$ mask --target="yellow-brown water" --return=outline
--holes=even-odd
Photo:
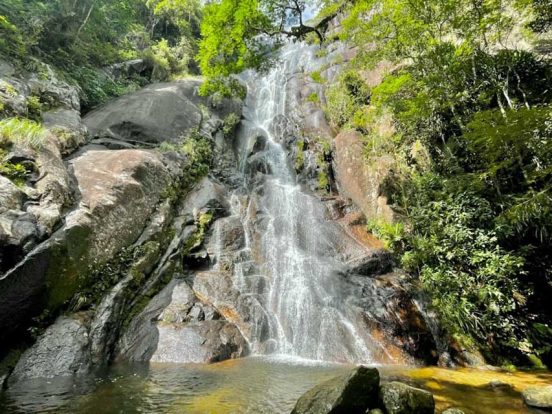
[[[321,364],[304,361],[283,360],[276,358],[246,358],[212,365],[177,365],[155,364],[148,366],[118,366],[101,376],[71,380],[33,381],[7,391],[0,396],[0,412],[111,413],[179,413],[202,414],[248,413],[269,414],[289,413],[301,394],[316,384],[348,370],[351,366]],[[424,368],[381,366],[380,371],[384,379],[399,379],[429,390],[435,394],[438,413],[451,406],[463,409],[466,414],[513,413],[536,413],[524,405],[520,393],[528,386],[552,384],[552,373],[547,371],[525,372],[508,372],[491,370]],[[494,387],[489,384],[498,380],[504,385]]]

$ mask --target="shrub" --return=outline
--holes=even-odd
[[[322,84],[326,82],[326,80],[321,74],[319,71],[315,71],[310,74],[311,77],[314,82]]]
[[[315,103],[315,104],[320,102],[320,99],[317,93],[313,92],[307,97],[307,101],[310,102]]]
[[[7,118],[9,119],[0,120],[0,146],[6,146],[13,143],[23,143],[29,145],[34,148],[40,147],[47,135],[47,131],[38,123],[29,119],[13,118]]]
[[[232,134],[233,134],[241,120],[240,116],[234,113],[230,113],[224,118],[223,122],[223,126],[222,130],[224,135],[226,138],[230,138]]]

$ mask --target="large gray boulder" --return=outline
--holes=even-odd
[[[199,300],[185,281],[175,279],[153,298],[142,312],[132,320],[127,330],[121,339],[119,345],[119,359],[134,361],[144,361],[182,363],[210,363],[245,356],[248,352],[247,342],[234,324],[222,319],[217,310],[211,306]]]
[[[433,396],[430,392],[421,389],[415,388],[400,382],[389,382],[381,385],[380,390],[380,397],[381,405],[387,414],[433,414],[435,410],[435,404]]]
[[[33,346],[24,352],[8,381],[12,383],[35,378],[49,378],[82,374],[90,370],[88,351],[88,331],[86,325],[79,319],[67,317],[61,317],[44,332]]]
[[[361,366],[344,375],[334,378],[320,384],[308,391],[297,401],[296,405],[291,414],[364,414],[369,409],[378,407],[378,401],[379,373],[377,369]]]
[[[64,225],[48,239],[39,245],[0,279],[0,338],[6,338],[15,330],[26,324],[29,318],[41,312],[44,308],[55,309],[70,298],[85,285],[94,282],[87,279],[88,272],[108,261],[117,253],[137,240],[156,208],[164,191],[176,178],[171,175],[161,154],[153,151],[137,150],[108,151],[89,149],[70,161],[79,192],[79,205],[65,217]],[[57,193],[52,189],[52,195]]]
[[[179,142],[182,136],[194,129],[198,129],[207,118],[215,114],[222,119],[229,113],[240,113],[241,105],[236,101],[224,98],[217,108],[211,100],[199,96],[198,92],[201,82],[197,80],[185,80],[176,82],[153,84],[136,92],[121,97],[87,114],[84,121],[92,137],[109,138],[132,142],[143,143]]]
[[[543,409],[552,409],[552,386],[548,386],[542,387],[534,386],[536,387],[530,387],[523,391],[523,397],[524,401],[528,406]]]

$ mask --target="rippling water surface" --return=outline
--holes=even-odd
[[[159,364],[126,366],[117,366],[102,375],[74,380],[70,379],[41,381],[28,381],[0,395],[0,412],[5,413],[147,413],[268,413],[272,414],[289,413],[300,395],[316,384],[352,368],[346,365],[325,364],[295,359],[253,357],[210,365],[175,365]],[[448,370],[436,368],[409,368],[388,366],[379,368],[384,378],[398,378],[432,391],[436,397],[438,412],[450,406],[461,407],[467,414],[514,413],[535,413],[523,405],[520,393],[525,387],[532,385],[543,385],[552,383],[551,372],[511,373],[494,371],[462,370]],[[508,385],[493,388],[489,384],[493,379]]]

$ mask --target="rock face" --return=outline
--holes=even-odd
[[[334,140],[334,168],[338,188],[341,194],[350,198],[363,212],[368,219],[383,219],[389,221],[393,220],[394,214],[391,208],[387,203],[387,199],[382,190],[382,185],[390,172],[391,158],[381,157],[374,159],[371,163],[367,163],[364,154],[364,146],[359,132],[345,131],[337,135]]]
[[[376,408],[378,403],[377,396],[379,384],[379,372],[374,368],[369,368],[361,366],[357,368],[345,375],[331,379],[321,384],[306,392],[298,401],[291,414],[364,414],[369,408]]]
[[[132,322],[119,344],[119,359],[134,361],[142,361],[184,363],[210,363],[245,356],[248,352],[248,346],[246,341],[235,325],[223,319],[216,309],[200,301],[184,280],[174,280],[151,300],[145,309]]]
[[[548,386],[546,387],[530,387],[523,391],[523,398],[525,402],[528,406],[544,409],[552,409],[552,386]]]
[[[161,151],[156,145],[165,141],[183,142],[190,131],[198,131],[210,144],[218,156],[230,160],[234,157],[230,147],[221,136],[227,114],[241,115],[241,102],[234,100],[213,101],[196,95],[200,82],[195,80],[155,85],[125,96],[89,114],[82,122],[77,90],[57,80],[52,72],[48,83],[36,77],[15,78],[13,67],[3,65],[1,74],[15,90],[5,101],[5,114],[27,116],[25,100],[35,92],[52,103],[41,113],[48,134],[41,146],[34,148],[17,143],[8,148],[8,160],[27,165],[32,172],[24,186],[19,187],[0,175],[0,352],[7,351],[36,316],[43,314],[58,315],[62,310],[70,315],[57,320],[24,355],[14,372],[14,379],[82,374],[110,362],[115,356],[121,335],[132,328],[135,314],[159,317],[154,325],[143,324],[139,339],[141,350],[133,349],[133,360],[149,360],[155,355],[160,360],[172,353],[175,361],[214,361],[246,355],[247,343],[235,325],[221,317],[217,310],[194,296],[183,319],[172,320],[168,315],[173,307],[185,304],[170,295],[158,300],[156,294],[171,280],[181,280],[191,249],[200,249],[209,224],[197,221],[205,214],[214,218],[225,216],[228,206],[225,187],[205,177],[190,193],[190,177],[185,175],[191,161],[177,150]],[[179,338],[179,344],[189,351],[188,359],[167,347],[167,335]],[[121,72],[141,70],[142,62],[130,62],[128,67],[111,69]],[[0,83],[0,95],[4,98],[6,88]],[[152,296],[157,300],[144,307]],[[88,124],[93,138],[88,141]],[[55,360],[60,351],[66,356]]]
[[[18,382],[29,379],[38,378],[48,378],[86,373],[90,368],[88,354],[88,331],[84,323],[76,318],[60,317],[52,326],[47,329],[34,346],[30,348],[23,354],[10,378],[10,382]]]
[[[198,88],[202,82],[194,80],[186,80],[178,82],[154,84],[132,94],[124,96],[90,113],[85,117],[84,121],[89,130],[92,137],[107,138],[112,138],[133,143],[144,143],[177,142],[181,140],[182,135],[198,127],[204,119],[202,108],[209,106],[213,112],[212,104],[204,98],[198,96]],[[226,98],[214,111],[223,118],[228,114],[240,111],[240,104]]]
[[[433,414],[435,410],[435,404],[433,396],[430,392],[409,386],[399,382],[391,382],[382,384],[380,391],[380,398],[382,406],[387,414]]]

